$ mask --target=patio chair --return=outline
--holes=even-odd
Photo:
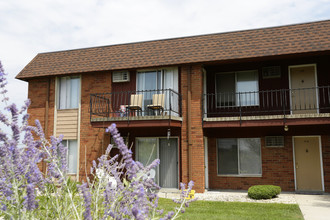
[[[162,111],[162,115],[163,114],[164,108],[165,95],[163,94],[153,94],[152,103],[151,105],[147,105],[148,108],[154,110],[158,111]]]
[[[125,106],[127,109],[135,111],[140,112],[142,111],[142,107],[143,95],[141,94],[132,94],[130,97],[130,104]]]

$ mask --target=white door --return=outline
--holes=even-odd
[[[316,72],[315,67],[313,64],[312,66],[290,67],[290,71],[291,93],[291,109],[293,114],[298,114],[317,113],[318,109],[317,97],[316,82]]]
[[[320,152],[319,137],[294,137],[295,164],[296,180],[296,187],[297,191],[323,191],[322,180],[322,170],[321,165]]]

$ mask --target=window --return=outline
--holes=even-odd
[[[79,104],[80,90],[80,78],[78,77],[61,77],[59,80],[59,102],[58,109],[71,109],[78,108]]]
[[[260,138],[249,138],[231,139],[217,139],[218,169],[218,174],[223,175],[261,175],[261,149]]]
[[[77,161],[78,151],[77,140],[63,140],[62,143],[63,145],[68,147],[67,156],[67,161],[68,173],[71,174],[76,174],[77,172]]]
[[[143,115],[153,115],[154,113],[153,111],[149,111],[145,106],[152,104],[152,100],[153,94],[161,93],[161,92],[165,93],[164,99],[165,103],[165,113],[167,110],[167,114],[178,116],[179,110],[179,106],[178,85],[179,80],[178,73],[178,68],[165,68],[159,70],[139,71],[137,74],[137,82],[136,87],[140,94],[143,94]],[[168,112],[169,109],[173,112]],[[174,92],[170,91],[168,90],[173,90]]]
[[[216,90],[217,106],[220,107],[249,106],[254,106],[259,105],[258,80],[258,73],[255,69],[251,71],[229,72],[216,74]]]

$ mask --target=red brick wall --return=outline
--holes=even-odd
[[[102,93],[106,91],[111,91],[111,74],[108,72],[104,72],[102,73],[95,73],[83,74],[81,78],[81,111],[80,134],[80,154],[79,173],[80,179],[85,178],[87,172],[89,175],[92,161],[97,159],[105,150],[107,146],[105,142],[106,142],[106,138],[104,135],[104,128],[92,128],[90,121],[89,107],[90,95],[92,93]],[[88,169],[85,172],[85,167]]]
[[[55,78],[47,79],[49,78],[44,78],[40,79],[35,79],[29,80],[28,91],[28,97],[31,101],[31,104],[28,110],[29,116],[30,114],[29,123],[31,125],[35,125],[35,120],[38,119],[43,127],[44,131],[46,130],[45,125],[45,117],[47,94],[47,88],[48,88],[47,84],[50,83],[49,90],[50,97],[49,100],[49,108],[48,113],[49,111],[48,122],[48,134],[45,134],[47,138],[53,134],[54,122],[54,115],[55,93]]]
[[[40,79],[35,79],[29,80],[28,89],[28,98],[31,102],[30,106],[28,109],[28,114],[30,115],[29,120],[29,125],[35,126],[35,120],[39,120],[43,128],[45,136],[48,140],[51,135],[53,135],[54,121],[54,115],[55,93],[55,78],[44,78]],[[47,119],[48,123],[47,130],[46,127],[46,109],[47,93],[47,89],[49,89],[48,110],[48,115]],[[38,166],[43,171],[47,170],[45,164],[39,163]],[[39,137],[34,137],[37,138]]]
[[[181,134],[181,144],[182,166],[181,170],[182,176],[182,182],[186,183],[192,180],[196,183],[194,189],[198,192],[204,192],[205,186],[204,163],[204,147],[203,142],[202,115],[201,108],[202,110],[201,96],[203,89],[203,76],[202,69],[201,65],[196,65],[192,66],[185,66],[181,68],[181,83],[182,105],[182,116],[183,120]],[[191,73],[191,104],[190,109],[187,109],[188,101],[188,96],[187,92],[188,88],[188,83],[187,74]],[[188,142],[188,135],[189,130],[191,139],[190,144]],[[189,173],[189,159],[191,164],[191,173]],[[188,121],[186,120],[190,120],[190,131],[188,128]],[[190,113],[190,119],[188,119],[187,111],[191,112]],[[189,158],[189,149],[190,151],[191,158]]]
[[[285,136],[285,148],[269,148],[265,147],[264,138],[261,138],[262,171],[262,177],[226,177],[217,175],[216,139],[217,138],[209,138],[208,141],[209,165],[209,186],[213,189],[242,189],[247,190],[250,186],[260,184],[271,184],[281,186],[283,191],[295,191],[294,174],[293,153],[292,136]],[[330,192],[330,137],[326,135],[321,136],[322,152],[324,179],[325,191]]]
[[[203,192],[205,183],[204,166],[204,156],[203,135],[209,136],[203,133],[202,124],[202,110],[201,96],[203,89],[203,77],[201,64],[200,65],[184,66],[180,68],[180,91],[182,95],[182,128],[172,133],[180,137],[181,142],[179,147],[181,156],[180,181],[187,183],[191,178],[195,183],[195,189],[199,192]],[[257,184],[271,184],[280,185],[284,191],[294,191],[294,185],[293,154],[292,147],[292,135],[285,137],[285,148],[268,148],[264,147],[264,140],[262,137],[262,177],[221,177],[217,175],[216,150],[216,137],[209,137],[209,187],[215,189],[247,189],[249,186]],[[85,163],[86,161],[87,173],[89,173],[91,161],[96,159],[105,150],[108,141],[103,128],[92,128],[89,116],[89,101],[91,93],[101,93],[107,91],[111,92],[111,75],[108,71],[101,73],[95,73],[83,74],[81,78],[82,88],[81,95],[80,157],[79,175],[83,178],[86,174],[85,169]],[[45,109],[48,79],[34,79],[29,81],[29,98],[33,100],[28,111],[30,115],[30,124],[37,118],[45,127]],[[330,137],[323,134],[322,139],[323,165],[324,171],[325,189],[328,193],[330,190]],[[50,83],[49,118],[48,119],[48,136],[53,134],[54,120],[55,86],[55,78],[51,78]],[[188,145],[188,116],[187,112],[188,92],[188,85],[187,74],[191,73],[191,108],[188,110],[190,114],[190,133],[191,141]],[[148,136],[152,134],[153,129],[138,130],[134,131],[127,129],[123,133],[131,132],[131,138],[138,136]],[[189,173],[188,158],[188,147],[191,152],[191,173]],[[165,136],[167,129],[157,130],[157,136]],[[304,129],[306,133],[313,132],[308,129]],[[146,135],[141,134],[144,132],[149,133]],[[325,130],[330,129],[327,126]]]
[[[216,145],[216,138],[209,138],[208,141],[209,165],[209,184],[210,188],[215,189],[242,189],[247,190],[250,186],[260,184],[270,184],[282,186],[281,187],[283,191],[295,191],[294,180],[293,160],[292,139],[291,135],[285,138],[285,148],[266,148],[264,142],[264,138],[261,138],[261,145],[262,167],[262,177],[226,177],[217,175],[217,168]]]

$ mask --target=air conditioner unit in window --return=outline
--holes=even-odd
[[[130,80],[130,76],[129,71],[116,71],[112,73],[112,82],[116,83],[121,82],[129,82]]]
[[[266,135],[265,140],[266,147],[284,147],[284,136],[267,136]]]
[[[271,66],[267,67],[263,67],[262,70],[262,75],[264,79],[271,78],[280,78],[281,76],[281,67],[279,66]]]

